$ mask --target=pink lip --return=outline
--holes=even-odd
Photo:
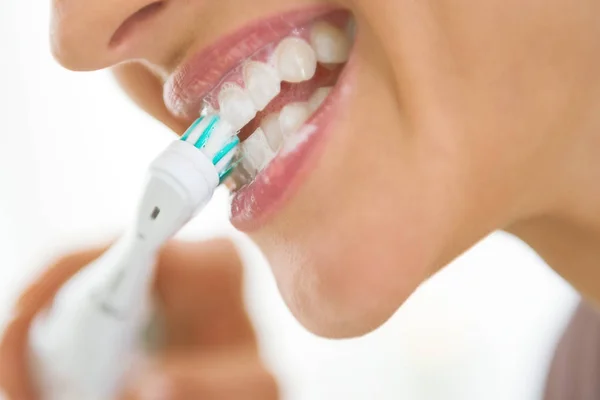
[[[253,182],[239,190],[233,197],[231,209],[231,221],[236,228],[246,232],[258,229],[283,207],[286,201],[293,195],[316,165],[320,154],[326,142],[332,124],[339,115],[349,97],[349,90],[354,69],[353,57],[351,57],[341,74],[336,85],[319,110],[309,119],[300,132],[304,129],[307,134],[294,149],[278,154],[274,160],[257,176]]]
[[[164,99],[166,106],[175,116],[191,119],[198,117],[203,98],[214,86],[218,84],[224,75],[245,59],[267,45],[287,35],[294,27],[303,25],[316,18],[332,10],[332,6],[319,6],[306,9],[283,13],[251,24],[220,40],[196,54],[178,68],[165,84]]]

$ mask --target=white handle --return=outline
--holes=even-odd
[[[31,365],[33,377],[44,400],[109,400],[115,398],[122,388],[123,380],[127,374],[140,344],[138,340],[149,319],[152,273],[155,260],[152,254],[145,256],[130,245],[120,243],[99,259],[85,268],[62,288],[50,309],[35,320],[30,332]],[[124,269],[140,272],[135,274],[123,274]],[[118,295],[114,295],[113,291],[118,291]]]
[[[149,320],[151,289],[156,253],[161,246],[187,223],[210,199],[219,182],[218,175],[210,160],[191,144],[176,140],[150,166],[150,177],[139,205],[133,229],[116,245],[96,261],[83,269],[60,290],[51,309],[34,320],[30,334],[30,345],[32,373],[44,400],[110,400],[120,393],[124,379],[141,344],[140,335]]]

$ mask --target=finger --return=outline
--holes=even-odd
[[[255,352],[242,352],[233,349],[230,353],[220,352],[215,352],[194,357],[187,356],[166,358],[156,365],[137,380],[135,384],[125,397],[128,400],[187,400],[191,399],[214,400],[274,400],[279,398],[277,385],[275,379],[261,364]]]
[[[241,292],[242,281],[241,264],[232,244],[223,240],[200,244],[172,244],[161,254],[157,275],[157,288],[164,307],[167,329],[172,345],[185,347],[188,343],[201,344],[212,348],[221,344],[254,343],[255,339],[251,324],[244,310]],[[43,308],[49,304],[62,285],[82,268],[101,255],[105,249],[98,249],[73,254],[62,259],[46,271],[22,296],[15,309],[15,318],[6,330],[0,346],[0,384],[12,398],[27,400],[32,396],[26,359],[28,331],[33,317]]]
[[[176,243],[169,245],[161,255],[157,272],[157,291],[166,327],[167,345],[171,347],[182,347],[195,346],[213,349],[218,346],[254,343],[256,339],[252,326],[245,309],[242,288],[242,264],[233,244],[227,240],[213,240],[201,243]]]
[[[19,315],[32,317],[39,312],[42,308],[50,303],[55,295],[65,282],[75,275],[80,269],[90,263],[101,255],[106,249],[102,248],[75,253],[62,258],[49,268],[26,290],[17,303],[15,311]]]
[[[0,344],[0,384],[9,399],[33,400],[35,395],[29,377],[29,370],[26,357],[28,345],[28,334],[32,319],[42,308],[50,302],[60,287],[79,270],[101,254],[103,250],[92,250],[71,255],[60,260],[52,267],[43,273],[39,279],[25,291],[18,302],[15,311],[15,316],[6,329]]]
[[[31,319],[23,317],[16,317],[5,330],[3,340],[0,346],[0,385],[7,399],[31,400],[35,400],[35,394],[29,380],[27,361],[24,356],[27,345],[27,339]]]

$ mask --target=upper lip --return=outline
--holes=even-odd
[[[258,21],[244,27],[229,35],[223,37],[219,40],[191,56],[188,60],[183,62],[168,79],[165,85],[164,100],[169,111],[178,117],[192,119],[196,118],[199,114],[203,99],[213,87],[217,85],[225,74],[244,60],[265,46],[285,36],[295,27],[303,25],[316,18],[332,10],[330,6],[320,6],[312,8],[287,12]]]

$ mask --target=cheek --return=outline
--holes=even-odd
[[[422,133],[411,133],[398,118],[398,113],[384,101],[373,115],[385,122],[372,132],[366,147],[363,133],[374,124],[359,114],[335,131],[311,176],[275,218],[252,236],[269,259],[280,290],[291,311],[305,327],[317,334],[329,337],[345,337],[362,335],[380,326],[394,313],[421,283],[486,233],[485,218],[475,221],[464,213],[476,215],[463,201],[464,187],[457,171],[459,165],[451,151],[444,147],[433,152],[431,147],[423,148]],[[385,89],[376,94],[381,98],[390,98]],[[465,229],[465,221],[471,221],[473,229]]]
[[[330,337],[344,337],[361,335],[374,329],[386,321],[419,285],[449,258],[447,238],[451,237],[454,203],[438,190],[445,190],[435,182],[448,182],[449,178],[429,169],[423,170],[410,155],[411,143],[394,140],[401,128],[400,124],[390,124],[387,129],[378,131],[370,146],[359,152],[360,130],[341,138],[342,144],[333,137],[316,170],[281,213],[262,229],[251,235],[269,259],[281,293],[292,312],[305,327],[317,334]],[[361,121],[352,121],[360,127]]]

